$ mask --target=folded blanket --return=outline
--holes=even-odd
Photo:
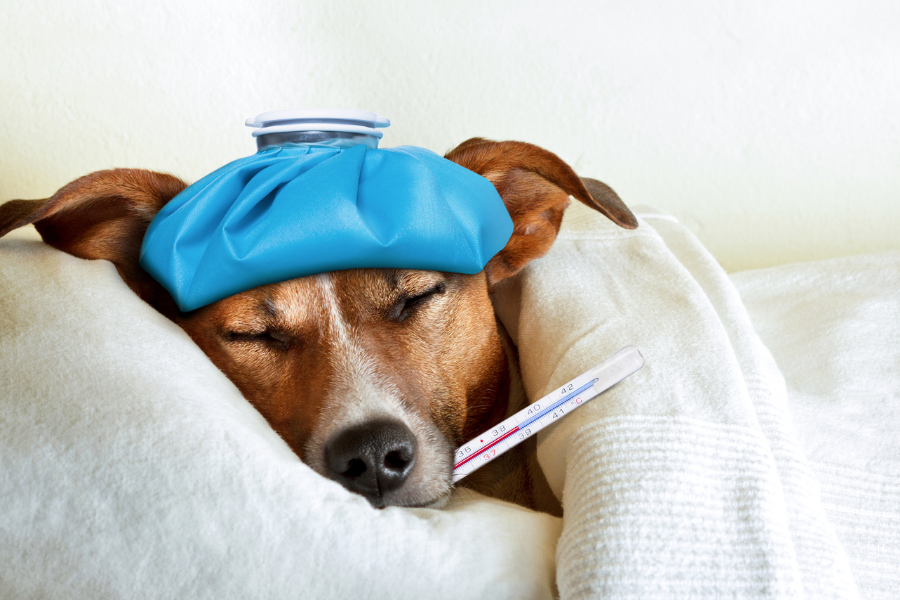
[[[539,459],[565,509],[564,529],[557,551],[559,589],[563,598],[608,598],[829,597],[850,598],[858,596],[845,554],[824,511],[815,478],[797,444],[788,413],[785,383],[774,361],[754,331],[739,296],[724,272],[691,234],[671,218],[645,214],[637,231],[624,231],[577,204],[568,210],[561,235],[549,253],[499,290],[499,314],[519,347],[523,378],[530,397],[538,398],[625,345],[636,344],[646,358],[644,369],[539,435]]]

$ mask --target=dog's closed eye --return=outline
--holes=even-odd
[[[399,322],[403,322],[411,316],[420,308],[437,295],[443,294],[446,290],[445,284],[441,282],[420,293],[413,295],[405,295],[400,297],[388,313],[388,319]]]
[[[226,342],[233,343],[244,343],[261,344],[276,350],[288,350],[294,342],[294,338],[288,334],[276,330],[268,329],[261,331],[227,331],[223,333],[223,338]]]

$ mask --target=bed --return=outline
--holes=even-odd
[[[0,596],[22,598],[545,598],[894,597],[900,588],[900,273],[900,251],[726,274],[696,238],[675,217],[647,207],[638,208],[639,229],[626,232],[574,202],[553,249],[497,290],[497,313],[519,348],[523,380],[531,399],[541,396],[626,345],[638,345],[647,360],[642,370],[539,435],[539,460],[566,511],[562,520],[458,489],[445,509],[372,509],[366,501],[309,470],[181,330],[136,298],[106,261],[83,261],[45,246],[30,228],[0,239],[0,586]]]

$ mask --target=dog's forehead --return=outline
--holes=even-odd
[[[334,309],[335,303],[343,313],[357,313],[388,309],[400,299],[423,291],[444,280],[444,276],[439,272],[396,269],[351,269],[294,279],[267,287],[265,298],[257,299],[263,303],[265,310],[271,311],[274,317],[293,321],[320,317]]]
[[[326,299],[331,293],[342,306],[349,308],[372,303],[379,303],[396,296],[398,277],[394,270],[382,269],[354,269],[329,273],[316,277],[323,295]]]
[[[396,269],[353,269],[304,277],[258,287],[236,295],[219,302],[216,307],[225,320],[260,327],[272,326],[291,327],[324,323],[338,314],[350,321],[376,315],[389,309],[398,302],[425,291],[441,282],[449,282],[454,278],[440,272]]]

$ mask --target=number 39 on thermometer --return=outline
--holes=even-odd
[[[453,476],[454,483],[518,444],[640,369],[645,362],[637,347],[628,346],[556,390],[458,448],[455,453]]]

